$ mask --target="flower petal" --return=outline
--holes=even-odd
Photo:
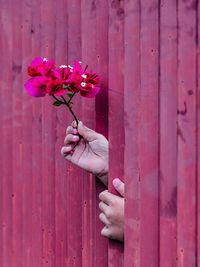
[[[25,85],[24,85],[26,89],[29,94],[35,97],[42,97],[46,95],[46,91],[44,90],[44,86],[39,83],[39,81],[36,81],[36,78],[39,78],[37,77],[35,78],[33,78],[29,79]]]
[[[85,89],[81,88],[80,92],[81,96],[87,97],[88,98],[92,98],[96,96],[100,89],[100,87],[95,87],[95,85],[92,89],[92,87],[89,87]]]

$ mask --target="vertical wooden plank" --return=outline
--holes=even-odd
[[[108,25],[109,21],[108,4],[107,0],[99,0],[94,3],[96,3],[96,63],[96,72],[100,75],[101,81],[101,89],[99,93],[96,97],[96,102],[95,100],[96,108],[96,132],[103,134],[108,139]],[[99,207],[99,195],[104,189],[105,191],[105,186],[96,178],[96,212],[95,217],[96,221],[95,228],[96,233],[95,234],[96,249],[95,254],[95,267],[107,266],[108,262],[108,240],[101,236],[101,231],[104,226],[99,219],[100,210]]]
[[[196,149],[196,74],[196,23],[196,13],[197,1],[179,1],[178,6],[178,22],[179,26],[178,55],[179,64],[178,73],[178,218],[178,266],[196,266]]]
[[[13,187],[12,194],[13,198],[12,204],[13,208],[12,229],[13,227],[12,246],[13,251],[12,262],[12,266],[23,266],[23,250],[22,246],[23,234],[22,224],[23,218],[22,219],[23,187],[24,183],[23,176],[23,160],[22,156],[23,140],[22,124],[23,114],[23,92],[24,88],[22,86],[22,25],[23,25],[22,18],[22,1],[12,1],[12,16],[13,36],[12,43],[16,45],[13,46],[12,59],[13,81],[13,90],[16,92],[13,95],[13,101],[12,106],[13,112],[12,116],[13,120],[12,128],[13,142],[13,158],[15,158],[13,161],[13,174],[12,172]]]
[[[1,36],[3,36],[0,41],[1,45],[1,53],[0,57],[2,66],[4,66],[1,70],[1,85],[0,83],[1,91],[0,89],[2,123],[1,136],[2,141],[1,152],[2,161],[1,178],[2,193],[1,200],[1,230],[2,244],[1,261],[0,259],[1,266],[7,267],[11,266],[12,252],[12,165],[13,161],[12,154],[12,94],[13,96],[12,87],[12,55],[13,51],[12,40],[12,1],[1,1],[1,9],[0,13],[1,17]]]
[[[55,109],[56,115],[56,133],[55,156],[55,166],[56,170],[55,174],[56,184],[56,230],[55,228],[56,234],[56,266],[62,267],[66,266],[67,257],[67,209],[66,196],[67,192],[66,185],[68,177],[67,176],[67,169],[66,162],[62,158],[60,152],[63,142],[65,136],[67,121],[67,117],[69,113],[66,106],[62,106]],[[68,16],[67,11],[67,0],[61,0],[56,2],[56,16],[55,20],[56,24],[56,33],[55,54],[56,66],[67,65],[67,47],[68,27],[67,20]],[[68,222],[69,223],[73,222]]]
[[[22,253],[22,266],[26,267],[31,265],[31,250],[32,226],[31,222],[32,212],[31,208],[32,206],[32,190],[31,192],[32,184],[32,97],[23,89],[23,141],[22,150],[23,172],[23,199],[21,223],[21,227],[23,230]],[[23,25],[22,37],[23,45],[23,49],[22,76],[23,80],[22,83],[25,84],[27,77],[27,67],[31,60],[31,37],[32,39],[31,27],[32,23],[31,16],[32,5],[30,0],[24,0],[22,3]]]
[[[51,105],[53,101],[50,97],[46,96],[42,101],[42,169],[42,220],[43,242],[43,266],[48,266],[55,267],[55,133],[56,117],[55,108]],[[40,9],[41,7],[41,53],[42,57],[50,59],[55,59],[55,41],[56,37],[55,32],[55,1],[46,0],[41,2]]]
[[[159,157],[159,116],[159,93],[158,89],[159,83],[159,26],[159,8],[157,0],[141,0],[141,81],[141,112],[140,145],[140,182],[141,186],[140,195],[141,229],[140,235],[141,239],[141,248],[140,261],[141,266],[150,266],[154,267],[159,265],[159,225],[158,194],[159,184],[158,179]]]
[[[125,194],[125,237],[124,266],[137,267],[141,266],[140,263],[140,211],[139,207],[140,195],[140,191],[139,147],[139,130],[141,126],[140,123],[140,79],[140,1],[135,1],[125,0],[125,28],[124,32],[125,62],[124,70],[125,74],[124,93],[124,117],[125,139],[124,164]]]
[[[177,193],[177,55],[177,6],[176,1],[166,1],[162,0],[160,4],[161,13],[160,20],[160,79],[160,266],[176,266],[177,262]]]
[[[66,163],[67,165],[67,224],[67,266],[82,266],[82,182],[82,171],[77,167],[72,167],[71,163]],[[68,64],[73,65],[75,60],[81,60],[81,1],[79,0],[72,1],[68,0],[67,2],[68,10],[68,55]],[[76,95],[75,100],[74,111],[79,120],[81,113],[81,104],[80,97]],[[67,114],[66,117],[67,121],[66,126],[71,124],[73,119],[67,110]]]
[[[197,93],[196,97],[197,107],[196,105],[197,111],[196,123],[197,131],[197,151],[196,160],[197,168],[196,166],[197,176],[197,192],[196,190],[197,198],[197,241],[196,239],[197,245],[197,266],[200,266],[200,197],[199,199],[200,193],[200,56],[199,52],[200,46],[199,47],[200,41],[200,21],[199,19],[200,5],[198,1],[196,17],[197,37],[197,84]]]
[[[124,32],[124,2],[115,0],[109,2],[109,151],[109,189],[111,193],[116,193],[112,184],[112,180],[117,177],[123,179],[124,175],[124,105],[123,107],[124,99],[124,40],[123,36]],[[115,241],[109,240],[108,265],[109,267],[113,266],[115,267],[119,266],[123,266],[123,244]]]
[[[96,198],[95,181],[95,177],[91,174],[84,172],[83,177],[84,181],[82,191],[83,212],[82,223],[82,245],[83,249],[82,260],[82,267],[91,267],[95,265],[95,256],[97,249],[95,241],[95,220]],[[87,64],[89,65],[88,70],[89,72],[91,69],[96,70],[97,55],[96,54],[96,10],[98,7],[94,1],[90,0],[81,0],[81,39],[82,41],[81,46],[83,67]],[[86,125],[90,128],[95,129],[95,99],[90,99],[81,97],[82,109],[82,119]]]
[[[42,266],[42,212],[42,162],[41,158],[42,152],[42,118],[41,103],[41,99],[32,98],[32,114],[33,118],[32,123],[32,181],[32,233],[31,256],[31,264],[34,266]],[[31,27],[32,37],[32,56],[31,60],[28,65],[29,66],[32,60],[37,57],[40,57],[41,41],[41,16],[39,7],[41,2],[40,0],[32,1],[32,23]]]

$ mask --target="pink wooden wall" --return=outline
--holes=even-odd
[[[200,9],[197,0],[59,0],[0,0],[0,180],[0,267],[73,267],[160,267],[191,267],[200,266],[200,205],[199,201],[200,187],[200,165],[198,160],[200,136],[199,131],[200,120],[199,75],[199,46],[200,26],[198,16]],[[124,179],[126,184],[125,230],[125,246],[113,241],[109,242],[99,234],[103,225],[99,222],[98,195],[104,188],[93,176],[67,163],[60,155],[60,149],[63,143],[66,128],[73,120],[64,107],[54,108],[50,98],[34,99],[28,95],[23,86],[27,79],[26,68],[36,56],[46,57],[55,60],[57,64],[73,64],[74,58],[86,63],[100,75],[102,80],[101,91],[94,101],[76,96],[75,112],[86,125],[109,137],[110,147],[110,179],[117,177]]]

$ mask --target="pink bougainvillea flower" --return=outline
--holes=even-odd
[[[58,79],[49,79],[48,83],[47,81],[46,90],[47,92],[50,96],[55,95],[59,95],[57,96],[61,95],[66,94],[66,89],[63,88],[63,84],[62,80]]]
[[[81,67],[80,63],[81,62],[75,61],[73,68],[69,66],[70,70],[70,74],[68,78],[64,80],[64,83],[68,86],[68,90],[70,90],[72,92],[79,92],[80,88],[80,85],[83,79],[82,78],[83,73],[84,75],[84,71]]]
[[[90,83],[88,83],[82,82],[81,85],[80,93],[81,95],[82,96],[90,98],[92,98],[96,96],[100,89],[100,87],[98,87]]]
[[[99,84],[100,80],[99,76],[96,74],[94,72],[94,75],[92,70],[89,74],[89,72],[86,72],[81,76],[84,77],[84,81],[87,83],[91,83],[91,84],[95,85]]]
[[[37,77],[29,79],[25,85],[25,87],[28,93],[33,96],[36,97],[42,97],[46,95],[46,87],[48,80],[48,78],[41,76],[37,76]]]
[[[54,70],[51,70],[51,74],[50,72],[49,77],[50,78],[48,83],[47,84],[47,93],[50,95],[63,95],[67,93],[66,88],[64,88],[65,84],[65,80],[69,78],[71,71],[71,69],[66,66],[62,65],[64,66],[60,66],[58,69]]]
[[[45,58],[43,59],[39,58],[35,58],[32,63],[31,66],[28,67],[28,75],[32,76],[30,77],[42,76],[46,76],[48,77],[52,69],[55,69],[55,62],[52,60],[48,60]]]

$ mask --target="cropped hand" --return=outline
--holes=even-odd
[[[102,211],[99,216],[100,219],[105,225],[101,232],[102,235],[108,238],[115,239],[121,241],[125,240],[124,239],[124,183],[117,178],[113,180],[113,184],[116,190],[120,193],[121,197],[112,194],[106,190],[101,193],[100,193],[99,197],[101,201],[99,205],[100,210]]]
[[[96,175],[106,186],[108,183],[108,142],[106,138],[102,135],[88,128],[80,121],[77,128],[76,122],[73,122],[72,125],[67,128],[66,132],[66,136],[64,142],[65,146],[62,147],[61,152],[62,156],[67,160],[71,162],[81,168]],[[80,138],[81,135],[81,140]]]

